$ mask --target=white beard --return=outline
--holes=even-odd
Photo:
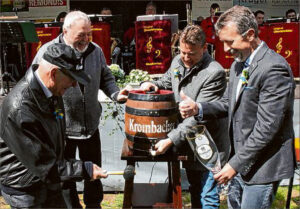
[[[82,54],[87,50],[88,46],[88,43],[87,45],[84,49],[80,50],[79,48],[75,48],[73,44],[68,45],[73,49],[77,51]]]
[[[87,50],[88,46],[88,45],[83,49],[81,50],[77,48],[76,49],[78,52],[83,53]]]

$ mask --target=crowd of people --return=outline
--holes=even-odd
[[[170,68],[160,79],[142,83],[139,89],[145,92],[162,89],[172,90],[179,105],[178,126],[168,133],[168,138],[158,141],[154,148],[154,155],[161,155],[172,147],[178,152],[190,156],[183,163],[190,186],[191,202],[192,208],[220,208],[218,184],[229,184],[228,208],[270,208],[281,180],[292,177],[296,164],[294,152],[293,112],[294,92],[295,85],[291,68],[284,58],[269,48],[258,36],[258,26],[264,23],[264,12],[259,10],[254,13],[247,7],[235,6],[222,13],[218,18],[214,18],[221,6],[213,4],[210,9],[211,16],[202,20],[201,25],[191,25],[184,28],[179,37],[179,54],[173,58]],[[84,203],[87,208],[100,208],[103,197],[101,178],[106,178],[107,174],[101,167],[101,141],[98,127],[101,114],[101,106],[98,101],[98,90],[100,89],[115,102],[124,103],[131,88],[128,86],[120,90],[116,84],[115,79],[107,65],[101,47],[90,41],[91,31],[91,23],[89,17],[81,11],[72,11],[59,17],[56,21],[63,21],[62,33],[56,38],[41,47],[26,74],[5,98],[0,111],[0,182],[2,195],[11,208],[81,208],[75,181],[84,181]],[[190,128],[198,124],[205,125],[216,145],[220,154],[222,165],[221,171],[215,174],[207,170],[194,156],[195,154],[186,142],[186,135]],[[232,55],[235,60],[231,66],[229,81],[227,83],[224,69],[210,54],[216,36],[224,45],[224,50]],[[145,14],[156,14],[156,5],[151,1],[146,8]],[[295,18],[296,12],[290,9],[286,14],[286,18]],[[101,15],[112,15],[110,8],[103,8]],[[75,159],[77,148],[80,160]],[[128,37],[127,44],[135,42]]]

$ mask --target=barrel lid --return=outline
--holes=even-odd
[[[151,92],[151,93],[141,90],[133,90],[129,92],[128,99],[142,101],[174,101],[175,99],[173,91],[167,90],[159,90],[156,92]]]

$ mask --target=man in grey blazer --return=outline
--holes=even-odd
[[[141,90],[149,91],[152,87],[156,91],[159,89],[168,89],[173,91],[177,102],[181,101],[179,94],[180,90],[184,92],[196,101],[201,102],[213,101],[221,98],[226,88],[226,81],[224,69],[207,53],[205,34],[199,26],[187,26],[180,36],[180,54],[173,59],[171,66],[159,81],[146,82],[141,85]],[[207,170],[197,162],[192,151],[188,146],[185,139],[186,132],[190,128],[198,123],[193,117],[182,120],[179,114],[179,125],[168,134],[169,138],[158,142],[155,146],[157,155],[162,154],[172,145],[184,151],[188,154],[190,160],[182,164],[186,169],[187,176],[190,184],[190,188],[192,208],[219,208],[219,198],[216,181],[213,178],[213,174]],[[227,121],[223,119],[219,119],[204,123],[212,136],[221,154],[222,163],[225,164],[229,156],[230,144],[226,125]]]
[[[216,25],[216,30],[220,39],[224,44],[225,51],[229,52],[234,56],[235,60],[231,67],[229,84],[223,98],[217,101],[197,103],[183,93],[181,95],[183,100],[179,107],[182,117],[186,119],[194,115],[197,120],[209,120],[228,116],[229,135],[234,145],[234,151],[229,161],[214,178],[221,184],[226,184],[231,180],[229,189],[228,204],[229,208],[270,208],[277,190],[280,180],[292,177],[294,172],[295,162],[293,142],[294,136],[292,119],[293,115],[294,90],[295,86],[292,73],[289,65],[284,58],[272,50],[262,41],[258,37],[258,27],[255,18],[250,9],[240,6],[235,6],[221,15]]]

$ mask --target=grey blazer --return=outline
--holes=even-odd
[[[217,118],[228,115],[229,125],[229,135],[234,144],[234,154],[228,162],[235,170],[241,174],[244,181],[250,184],[262,184],[280,180],[293,176],[295,163],[294,149],[293,115],[294,90],[295,86],[292,73],[288,64],[284,58],[276,53],[264,43],[254,57],[249,69],[248,85],[242,87],[236,101],[236,92],[237,86],[242,69],[241,63],[234,62],[231,67],[229,84],[225,93],[222,99],[218,101],[210,103],[201,103],[203,110],[203,119]]]
[[[175,100],[179,103],[181,99],[179,94],[181,90],[189,97],[198,102],[214,101],[221,98],[226,88],[226,79],[225,72],[221,65],[213,59],[208,53],[204,53],[201,61],[191,68],[188,73],[184,77],[185,69],[179,55],[174,58],[169,69],[160,80],[152,82],[161,89],[168,89],[173,91],[175,96]],[[185,134],[189,127],[193,126],[199,123],[194,117],[190,117],[184,120],[180,117],[179,118],[180,122],[176,129],[173,129],[168,135],[176,147],[182,151],[186,151],[192,160],[184,163],[185,167],[204,170],[204,169],[194,158],[192,151],[185,141]],[[221,159],[223,164],[227,161],[230,150],[230,142],[227,129],[227,119],[215,119],[204,123],[215,142],[221,155]],[[174,71],[179,71],[179,75],[177,77]]]

